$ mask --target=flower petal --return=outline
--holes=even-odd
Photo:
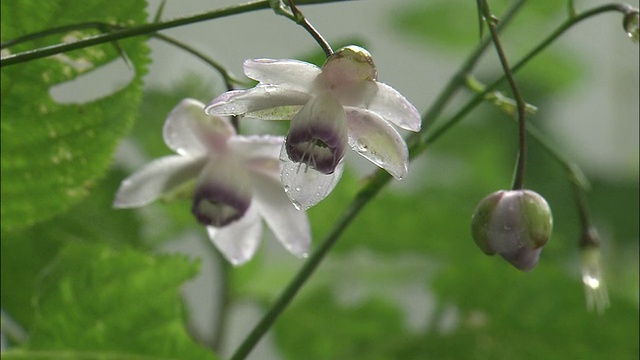
[[[257,173],[254,176],[254,199],[256,207],[276,237],[288,251],[299,257],[305,257],[309,251],[311,240],[310,225],[305,212],[297,210],[292,204],[287,195],[284,191],[280,180]]]
[[[235,136],[229,139],[228,145],[231,152],[244,159],[247,161],[251,161],[251,159],[256,159],[269,158],[278,160],[280,150],[285,138],[281,136],[261,135],[254,135],[252,136]]]
[[[350,146],[361,155],[380,167],[386,170],[393,176],[398,179],[402,179],[408,173],[408,150],[405,141],[393,126],[375,113],[367,110],[354,108],[346,108],[349,143]]]
[[[196,177],[203,167],[206,161],[205,157],[195,158],[179,156],[169,156],[157,159],[148,164],[122,182],[116,196],[113,206],[116,208],[130,208],[144,206],[149,204],[158,198],[163,194],[177,187],[187,181]]]
[[[229,137],[235,134],[235,130],[227,119],[207,115],[204,111],[204,104],[196,100],[190,99],[184,99],[169,113],[163,128],[163,136],[166,144],[173,150],[179,154],[184,155],[196,155],[205,154],[208,150],[225,147],[226,142]]]
[[[280,154],[280,160],[281,178],[286,194],[297,209],[306,210],[315,205],[327,196],[336,186],[342,174],[344,166],[344,161],[340,161],[335,168],[333,173],[326,175],[315,170],[303,164],[294,162],[290,160],[284,145]]]
[[[377,113],[387,120],[403,129],[416,132],[420,130],[421,126],[421,116],[417,109],[401,94],[396,90],[390,86],[379,82],[375,82],[377,89],[376,95],[368,105],[367,108],[372,111]]]
[[[342,106],[330,93],[326,92],[308,102],[292,119],[290,128],[286,138],[285,145],[289,158],[295,162],[302,163],[324,174],[329,174],[333,172],[336,166],[343,158],[348,140],[347,135],[346,116]]]
[[[229,91],[212,100],[205,108],[205,112],[210,115],[224,116],[233,115],[244,115],[252,112],[284,106],[299,105],[303,105],[310,99],[310,95],[305,93],[274,85],[259,85],[250,89]]]
[[[310,92],[313,81],[321,72],[320,68],[310,63],[297,60],[285,59],[280,60],[268,59],[249,59],[244,61],[244,73],[250,78],[258,81],[262,84],[275,85],[279,85],[284,88],[302,92]]]
[[[235,222],[223,227],[219,228],[211,226],[207,226],[207,230],[209,237],[226,259],[235,266],[241,265],[251,259],[254,255],[260,243],[262,236],[262,224],[257,210],[255,206],[250,206],[242,218]]]
[[[194,193],[192,211],[197,220],[202,224],[220,227],[231,223],[241,218],[250,206],[252,195],[252,186],[250,174],[242,165],[238,163],[238,159],[230,154],[226,154],[212,157],[199,174],[197,185]]]
[[[421,127],[421,117],[417,109],[403,96],[398,91],[383,83],[377,82],[369,81],[346,87],[337,90],[340,101],[343,105],[367,109],[377,114],[386,120],[403,129],[413,131],[419,131]]]

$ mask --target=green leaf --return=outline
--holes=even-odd
[[[29,350],[79,352],[79,357],[84,352],[103,354],[125,354],[130,357],[137,355],[184,359],[212,359],[213,355],[195,343],[187,334],[183,320],[184,310],[180,300],[179,290],[182,283],[197,273],[197,265],[188,261],[184,257],[164,255],[153,256],[129,249],[115,250],[104,245],[69,244],[60,252],[55,261],[38,281],[34,301],[36,312],[36,319],[30,335]]]
[[[72,98],[77,98],[101,85],[97,70],[103,70],[104,65],[126,67],[114,44],[105,44],[16,65],[2,68],[1,88],[2,92],[1,159],[3,207],[1,211],[2,231],[16,229],[42,221],[65,210],[85,197],[108,166],[116,144],[129,130],[134,120],[141,94],[142,78],[146,70],[148,50],[143,37],[119,41],[119,46],[133,65],[131,69],[119,71],[126,73],[125,83],[115,85],[117,89],[108,89],[107,94],[98,94],[95,100],[84,103],[62,103],[61,95],[55,100],[52,94],[63,85],[73,92]],[[97,1],[80,3],[61,0],[46,2],[34,1],[2,2],[1,32],[3,41],[34,32],[53,27],[91,21],[131,25],[143,23],[146,19],[145,1]],[[90,29],[57,34],[12,47],[7,51],[13,53],[93,35],[99,31]],[[90,83],[83,88],[73,79]]]

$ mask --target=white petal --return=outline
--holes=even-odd
[[[284,141],[284,137],[280,136],[260,135],[256,135],[252,136],[235,136],[229,139],[228,145],[232,152],[246,161],[250,161],[253,159],[266,159],[264,158],[278,160],[281,147]]]
[[[224,116],[233,115],[241,115],[262,110],[286,106],[299,105],[303,105],[310,99],[310,95],[297,91],[274,85],[259,85],[251,89],[230,91],[222,94],[210,102],[205,108],[206,113],[210,115]]]
[[[196,177],[203,167],[207,158],[194,158],[178,156],[167,156],[153,161],[123,181],[117,193],[113,206],[116,208],[130,208],[143,206],[149,204],[158,198],[163,194],[177,187],[187,181]]]
[[[226,143],[227,138],[235,134],[235,130],[227,119],[207,115],[204,111],[204,104],[192,99],[184,99],[169,113],[163,128],[163,134],[165,142],[171,149],[182,155],[199,155],[204,154],[209,150],[224,147]]]
[[[405,141],[392,125],[376,114],[368,110],[352,108],[346,108],[348,133],[349,135],[349,145],[361,155],[380,167],[386,170],[393,176],[398,179],[402,179],[407,174],[408,160],[408,150]]]
[[[418,132],[421,127],[421,116],[417,109],[401,94],[393,88],[383,83],[376,82],[377,87],[377,91],[376,95],[369,104],[367,108],[372,111],[377,113],[387,120],[403,129]]]
[[[217,228],[210,226],[206,227],[209,237],[226,259],[235,266],[243,264],[253,257],[260,243],[262,236],[262,224],[258,213],[256,207],[252,205],[241,219],[222,228]]]
[[[279,180],[257,173],[254,176],[254,199],[256,207],[276,237],[288,251],[299,257],[306,257],[309,251],[311,240],[310,226],[305,212],[296,209],[292,204],[284,190]]]
[[[421,127],[421,117],[417,109],[403,96],[398,91],[387,85],[379,82],[367,81],[348,87],[336,90],[338,96],[342,105],[368,109],[376,113],[386,120],[405,130],[415,131],[419,131]]]
[[[288,156],[284,145],[280,154],[280,159],[281,179],[286,193],[292,203],[297,209],[306,210],[315,205],[327,196],[336,186],[342,174],[344,166],[344,161],[339,162],[333,173],[326,175],[302,164],[291,161]]]
[[[262,84],[280,85],[289,89],[304,92],[310,92],[314,80],[321,71],[317,66],[303,61],[286,59],[279,60],[269,59],[250,59],[244,61],[244,72],[248,77],[258,81]]]

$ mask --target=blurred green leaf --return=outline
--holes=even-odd
[[[497,262],[471,261],[452,262],[435,280],[435,289],[442,302],[454,304],[457,308],[457,321],[451,333],[437,335],[435,340],[415,345],[421,351],[427,351],[435,357],[444,359],[475,358],[508,359],[604,359],[635,359],[638,355],[638,310],[637,306],[617,296],[612,297],[612,307],[602,316],[587,312],[581,281],[568,277],[563,269],[552,265],[540,266],[527,275]]]
[[[77,244],[66,245],[52,264],[38,281],[35,298],[36,320],[31,333],[29,345],[30,350],[94,352],[165,357],[185,359],[211,359],[213,355],[195,343],[188,335],[183,321],[184,309],[180,301],[179,290],[182,283],[196,274],[197,266],[183,257],[163,255],[152,256],[130,249],[115,250],[104,245]]]
[[[143,37],[120,41],[119,45],[133,65],[126,84],[121,84],[109,94],[88,103],[58,103],[52,96],[52,89],[57,85],[70,84],[81,75],[88,76],[105,66],[124,62],[113,44],[105,44],[16,65],[2,68],[2,133],[1,137],[2,157],[1,163],[3,204],[1,214],[3,231],[24,227],[49,218],[83,199],[109,165],[112,153],[119,139],[127,133],[134,120],[142,90],[142,77],[146,71],[148,50]],[[3,41],[52,27],[92,21],[131,25],[144,23],[146,19],[145,2],[100,1],[78,4],[73,1],[60,0],[43,3],[36,1],[2,2],[1,32]],[[50,36],[9,48],[12,53],[76,39],[96,34],[98,30],[79,30]],[[81,96],[80,89],[73,97]]]
[[[402,343],[402,338],[407,335],[402,326],[400,314],[396,307],[377,299],[370,299],[360,304],[342,306],[336,302],[330,292],[325,289],[306,294],[304,299],[291,306],[283,315],[276,326],[276,338],[287,359],[300,359],[301,355],[306,359],[386,359],[393,358],[391,350]]]

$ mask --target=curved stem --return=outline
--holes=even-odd
[[[410,154],[412,158],[423,150],[422,148],[429,144],[442,135],[461,120],[476,106],[482,102],[487,94],[493,91],[507,79],[504,75],[487,86],[483,92],[477,94],[470,100],[455,114],[433,131],[429,133],[423,131],[409,135],[407,142],[410,148]],[[628,12],[632,7],[626,4],[614,3],[610,3],[587,10],[573,17],[566,20],[552,33],[514,65],[511,68],[511,72],[515,73],[549,46],[563,34],[575,25],[585,20],[597,15],[612,11],[624,13]],[[432,113],[428,112],[423,119],[424,119]],[[442,104],[449,100],[443,99]]]
[[[81,40],[69,43],[59,44],[27,51],[7,56],[0,59],[0,67],[15,65],[20,63],[34,60],[68,51],[75,50],[109,42],[137,36],[148,35],[158,31],[190,24],[243,13],[270,8],[268,0],[260,0],[243,4],[235,5],[208,12],[157,23],[147,24],[89,37]],[[347,0],[298,0],[299,5],[308,4],[327,3]]]
[[[434,120],[438,117],[446,105],[453,97],[463,82],[464,84],[467,75],[475,66],[490,43],[492,39],[486,38],[476,47],[463,63],[456,73],[452,77],[445,87],[440,93],[423,117],[423,130],[427,129],[432,125]],[[499,33],[510,22],[526,0],[519,0],[514,3],[505,13],[501,21],[497,27]]]
[[[494,17],[486,0],[478,0],[479,8],[482,8],[483,15],[486,20],[495,48],[504,71],[504,73],[511,89],[517,105],[517,117],[519,125],[519,151],[514,179],[512,189],[517,190],[523,189],[524,183],[524,173],[526,165],[526,130],[525,111],[526,105],[515,81],[501,43],[496,29]]]
[[[293,20],[298,24],[302,26],[314,39],[320,46],[323,50],[327,58],[334,53],[330,45],[305,17],[295,4],[293,0],[288,1],[293,14]]]

